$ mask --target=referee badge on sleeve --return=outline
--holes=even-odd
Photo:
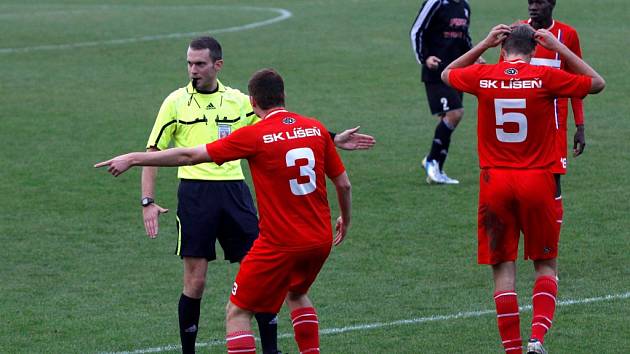
[[[218,139],[221,139],[227,137],[231,132],[231,126],[228,124],[219,124],[217,125],[218,129]]]

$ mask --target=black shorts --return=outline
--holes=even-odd
[[[434,115],[442,115],[449,111],[463,108],[463,93],[452,88],[441,82],[425,82],[425,86],[428,100],[431,112]]]
[[[178,240],[175,254],[181,257],[203,257],[210,261],[216,259],[215,243],[217,238],[224,252],[225,258],[231,262],[239,262],[247,254],[259,232],[256,211],[250,191],[244,181],[206,181],[181,179],[178,191],[177,225],[178,233]]]

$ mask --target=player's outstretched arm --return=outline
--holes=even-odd
[[[335,135],[334,142],[336,147],[345,150],[362,150],[371,149],[375,144],[376,142],[373,136],[358,133],[360,126],[350,129],[344,131]]]
[[[562,43],[549,31],[545,29],[540,29],[536,31],[535,36],[537,43],[549,50],[557,52],[562,56],[573,73],[588,76],[592,78],[591,89],[589,93],[594,94],[601,92],[605,86],[605,80],[592,68],[578,56]]]
[[[108,166],[108,172],[116,177],[123,173],[133,166],[177,166],[194,165],[199,163],[212,161],[205,148],[205,144],[200,146],[188,148],[175,148],[157,152],[135,152],[121,155],[106,161],[95,164],[94,167],[98,168]]]
[[[448,77],[450,70],[457,68],[463,68],[474,64],[487,49],[500,45],[511,31],[510,25],[500,24],[491,29],[491,30],[485,39],[480,42],[467,52],[454,61],[449,64],[441,74],[442,81],[448,85],[450,85]]]
[[[344,172],[331,180],[335,186],[341,215],[338,217],[335,228],[336,232],[333,241],[334,245],[336,246],[342,243],[350,226],[351,220],[351,206],[352,202],[351,191],[351,184],[346,172]]]

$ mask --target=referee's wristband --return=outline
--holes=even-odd
[[[336,135],[337,134],[329,131],[329,134],[332,140],[334,141]]]

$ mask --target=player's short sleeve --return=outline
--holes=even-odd
[[[325,172],[327,176],[331,179],[337,177],[342,174],[345,170],[343,163],[336,149],[333,141],[326,130],[323,136],[326,140],[325,153]]]
[[[146,148],[155,148],[162,150],[168,148],[177,124],[176,114],[175,91],[163,101],[148,140]]]
[[[448,75],[449,84],[454,88],[461,91],[473,94],[477,91],[478,87],[479,73],[480,64],[476,64],[468,67],[451,69]]]
[[[206,150],[208,154],[217,165],[220,165],[226,162],[251,157],[257,152],[257,137],[256,130],[251,127],[245,127],[237,130],[228,136],[213,142],[206,145]]]
[[[592,80],[590,76],[572,74],[562,70],[548,67],[546,67],[545,77],[545,86],[551,96],[560,97],[583,98],[590,92],[592,84]]]

